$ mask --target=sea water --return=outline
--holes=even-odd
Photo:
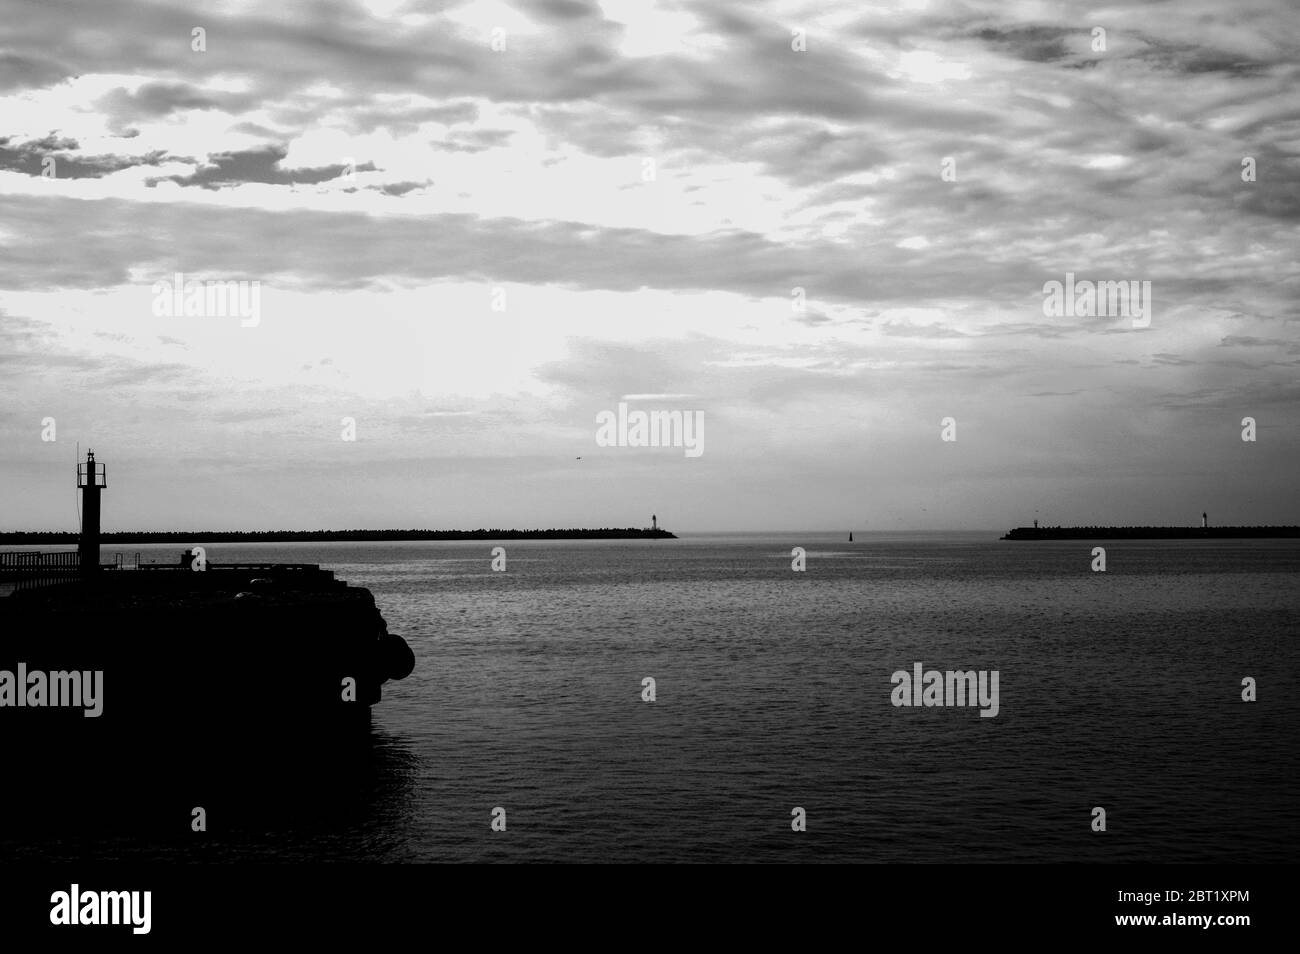
[[[850,545],[845,534],[740,534],[664,540],[405,543],[208,544],[211,561],[318,562],[352,584],[371,589],[391,631],[408,639],[418,661],[410,678],[386,684],[374,714],[374,773],[345,799],[320,788],[299,793],[301,811],[224,829],[218,811],[204,836],[153,843],[130,838],[5,847],[9,856],[243,861],[274,859],[375,861],[1294,862],[1300,842],[1300,695],[1300,544],[1292,540],[1000,542],[995,534],[858,534]],[[995,717],[971,705],[897,703],[895,673],[998,673]],[[127,546],[125,558],[174,562],[174,546]],[[1107,549],[1106,571],[1093,572],[1095,545]],[[505,547],[504,570],[492,570],[494,546]],[[1245,679],[1254,681],[1256,702],[1242,701]],[[805,570],[792,570],[794,547],[803,548]]]

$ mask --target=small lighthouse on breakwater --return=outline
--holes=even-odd
[[[77,486],[82,490],[82,523],[78,546],[79,563],[82,574],[96,572],[99,567],[100,528],[100,491],[106,488],[106,474],[104,465],[96,463],[93,451],[88,449],[86,462],[77,464]]]

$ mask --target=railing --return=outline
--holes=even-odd
[[[70,551],[46,553],[32,551],[0,553],[0,582],[11,583],[15,592],[75,581],[79,577],[80,557],[78,551]]]
[[[152,592],[160,589],[172,591],[243,589],[255,578],[261,577],[291,589],[329,589],[343,585],[335,580],[333,571],[320,569],[319,564],[241,563],[208,563],[206,572],[192,572],[189,563],[140,563],[138,553],[134,569],[147,572],[122,572],[133,569],[120,554],[115,554],[113,562],[102,564],[93,578],[82,573],[79,553],[75,551],[45,553],[33,551],[0,553],[0,597],[23,591],[73,583],[111,588],[112,592]]]

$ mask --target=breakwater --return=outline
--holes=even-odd
[[[648,528],[480,529],[473,530],[361,530],[261,531],[122,531],[101,533],[99,539],[104,544],[144,544],[173,543],[180,546],[218,542],[362,542],[487,540],[622,539],[653,538],[676,539],[675,535],[665,530]],[[0,535],[0,545],[54,545],[75,546],[79,540],[76,532],[38,531],[2,531]]]
[[[1087,526],[1083,527],[1020,527],[1012,529],[1000,539],[1007,540],[1147,539],[1203,539],[1300,537],[1300,526],[1251,526],[1189,527],[1130,526],[1126,527]]]

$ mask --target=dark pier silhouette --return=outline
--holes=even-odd
[[[267,824],[278,806],[288,818],[312,805],[345,803],[363,795],[374,774],[370,708],[381,701],[383,683],[407,677],[416,665],[411,647],[388,629],[370,591],[335,579],[332,572],[311,564],[215,564],[198,545],[163,565],[100,564],[99,497],[107,484],[104,469],[91,452],[78,468],[84,523],[76,552],[0,554],[0,740],[8,765],[22,767],[0,791],[8,831],[0,839],[92,837],[110,832],[130,837],[191,832],[191,811],[200,806],[220,824]]]

